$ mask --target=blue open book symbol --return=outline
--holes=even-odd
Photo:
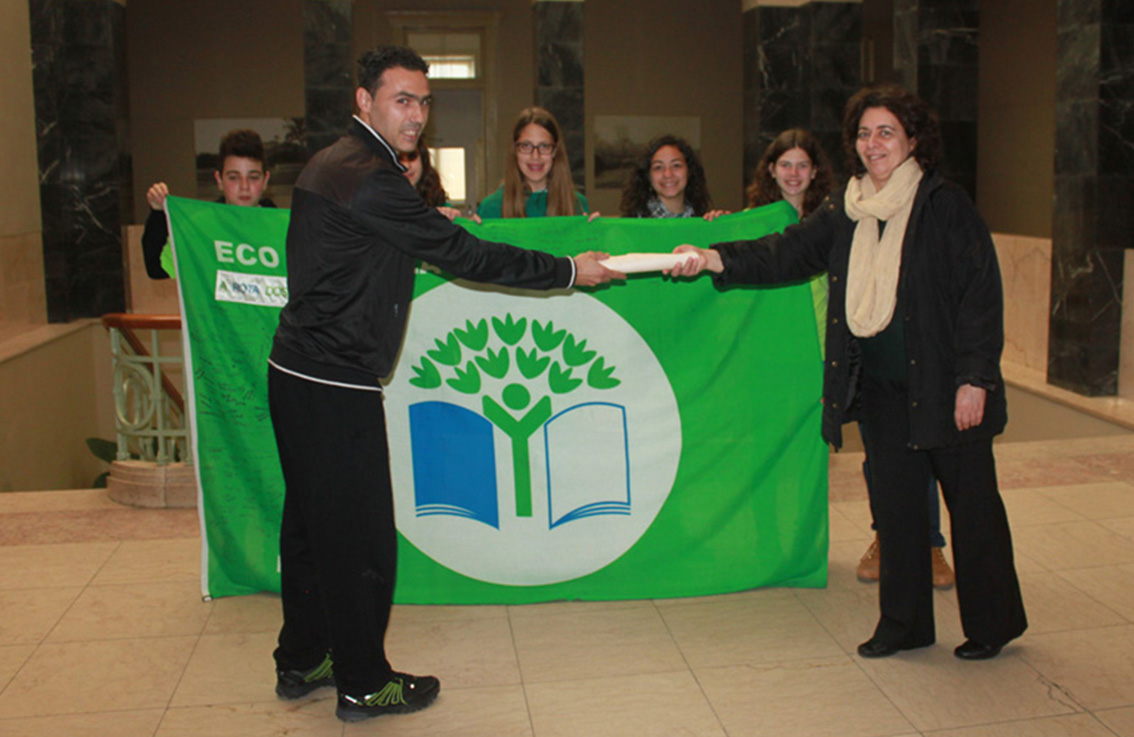
[[[469,517],[499,530],[499,511],[492,423],[480,415],[457,405],[441,402],[422,402],[409,407],[416,511],[418,516],[451,515]]]
[[[416,514],[420,516],[445,515],[465,517],[499,529],[499,496],[492,424],[481,415],[458,405],[442,402],[420,402],[409,407]],[[543,429],[546,460],[549,529],[580,519],[600,515],[630,515],[629,463],[625,407],[607,403],[588,403],[569,408],[549,419]]]

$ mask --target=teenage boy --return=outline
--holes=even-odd
[[[262,197],[270,178],[265,163],[264,149],[260,136],[253,130],[240,129],[231,131],[222,138],[219,151],[217,168],[213,173],[221,194],[216,201],[230,205],[276,207],[271,200]],[[150,186],[146,196],[151,209],[142,237],[144,260],[147,275],[152,279],[169,279],[171,263],[164,261],[163,253],[168,240],[168,228],[163,206],[170,189],[163,181]]]

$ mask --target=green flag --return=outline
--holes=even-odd
[[[425,264],[419,273],[403,351],[385,392],[400,548],[397,601],[409,603],[517,603],[552,600],[663,597],[717,593],[767,585],[821,586],[825,584],[827,543],[826,448],[819,437],[821,364],[809,286],[719,289],[706,277],[677,284],[651,273],[598,289],[551,293],[508,290],[455,280]],[[266,405],[266,355],[285,294],[283,252],[287,212],[224,206],[170,198],[169,208],[187,331],[205,544],[204,591],[214,596],[278,589],[277,552],[282,486]],[[676,245],[758,237],[795,221],[790,206],[776,205],[715,220],[646,220],[559,218],[462,223],[478,236],[565,255],[591,249],[612,253],[669,252]]]

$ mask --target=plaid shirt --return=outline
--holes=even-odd
[[[651,197],[648,203],[649,217],[654,218],[689,218],[694,216],[694,210],[690,204],[686,202],[684,211],[680,213],[671,213],[657,197]]]

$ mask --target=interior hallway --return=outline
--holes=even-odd
[[[579,737],[817,735],[856,737],[891,735],[1069,737],[1134,736],[1134,439],[1134,435],[997,444],[1000,477],[1012,527],[1031,629],[993,661],[972,664],[954,659],[951,649],[961,642],[954,592],[937,592],[938,645],[875,662],[858,658],[853,651],[870,633],[876,618],[876,586],[858,583],[853,570],[871,535],[857,453],[832,455],[830,581],[825,590],[769,589],[696,599],[478,607],[397,607],[388,639],[397,667],[440,676],[443,694],[428,711],[345,726],[333,717],[333,692],[327,688],[298,703],[276,700],[270,656],[280,616],[277,597],[262,595],[201,602],[199,591],[199,536],[195,510],[137,510],[118,506],[98,490],[0,493],[0,736],[65,735],[129,737],[378,735]]]

